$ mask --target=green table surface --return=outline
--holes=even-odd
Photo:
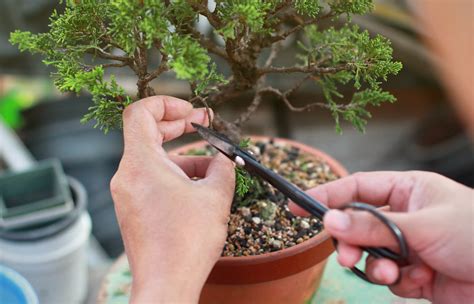
[[[345,303],[352,304],[402,304],[414,304],[431,303],[423,300],[404,299],[393,295],[387,287],[374,285],[366,282],[360,279],[350,271],[340,266],[337,262],[336,257],[336,252],[330,256],[322,281],[321,285],[317,293],[313,297],[310,304],[341,304]]]
[[[353,273],[339,265],[336,260],[336,255],[334,252],[329,258],[320,287],[309,303],[314,304],[386,304],[424,304],[430,302],[422,300],[403,299],[393,295],[387,287],[374,285],[366,282],[356,277]],[[128,303],[128,297],[129,289],[120,288],[129,284],[131,281],[131,276],[126,259],[123,255],[118,261],[107,276],[103,288],[102,299],[99,303],[116,304]]]

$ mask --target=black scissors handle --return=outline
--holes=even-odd
[[[278,174],[262,165],[251,155],[247,152],[237,147],[234,151],[234,157],[241,157],[244,161],[244,169],[250,173],[258,176],[269,183],[298,205],[311,214],[322,220],[325,213],[330,210],[324,205],[313,198]],[[396,253],[384,247],[362,247],[360,248],[375,258],[386,258],[394,261],[400,264],[405,264],[408,257],[408,246],[405,237],[397,225],[391,221],[376,208],[367,204],[356,202],[348,205],[340,209],[352,209],[366,211],[372,214],[378,219],[387,227],[398,242],[400,253]],[[382,285],[370,280],[364,272],[355,267],[350,270],[363,280],[373,284]],[[337,239],[332,239],[336,248],[337,248]],[[398,283],[400,276],[394,284]]]

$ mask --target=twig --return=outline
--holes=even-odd
[[[256,92],[252,101],[245,111],[232,123],[238,127],[239,127],[245,122],[249,120],[252,114],[256,111],[260,104],[262,100],[262,96],[263,92],[260,90]]]
[[[197,102],[199,102],[204,105],[208,117],[209,123],[209,127],[212,128],[213,122],[213,116],[211,115],[211,111],[209,106],[207,102],[207,97],[197,96],[195,96],[190,99],[189,100],[190,103],[194,104]],[[190,84],[192,89],[194,85],[195,87],[195,84],[191,83]]]
[[[127,66],[130,64],[126,62],[122,62],[120,63],[112,63],[102,64],[102,67],[106,68],[113,67],[122,67]]]
[[[221,28],[221,24],[222,24],[221,20],[214,14],[208,10],[207,6],[202,4],[203,3],[195,3],[194,1],[190,1],[190,5],[199,13],[206,17],[211,25],[217,30]]]
[[[120,56],[109,53],[102,49],[98,47],[95,47],[88,50],[88,53],[99,56],[100,57],[104,59],[108,59],[113,60],[125,62],[130,62],[131,58],[127,56]]]
[[[276,73],[309,73],[323,75],[321,74],[326,74],[335,73],[340,71],[349,69],[351,67],[351,63],[347,63],[345,64],[333,67],[322,67],[313,65],[309,66],[304,66],[282,67],[273,67],[273,66],[261,68],[258,72],[263,75],[263,74]]]
[[[186,28],[189,33],[195,38],[199,40],[200,44],[210,52],[219,56],[225,59],[228,59],[227,53],[226,53],[225,49],[219,46],[210,39],[206,37],[198,31],[191,25]]]
[[[146,76],[147,80],[150,81],[154,79],[164,72],[168,70],[169,69],[168,62],[168,55],[162,52],[161,49],[161,42],[156,41],[154,44],[157,50],[160,52],[161,56],[161,61],[159,66],[153,71]]]
[[[315,107],[319,107],[328,109],[329,105],[325,103],[319,102],[312,103],[301,107],[297,107],[295,106],[289,101],[288,96],[286,92],[284,93],[279,90],[272,87],[268,87],[260,91],[263,93],[270,93],[274,94],[282,100],[287,106],[291,111],[298,112],[302,112],[310,109]]]
[[[270,16],[274,16],[278,14],[281,11],[288,7],[292,2],[291,0],[286,0],[277,5],[275,9],[270,15]]]
[[[277,42],[272,45],[270,53],[264,65],[264,68],[268,68],[272,66],[271,65],[276,57],[280,48],[281,44]]]
[[[241,124],[249,120],[252,114],[256,111],[260,104],[261,104],[263,91],[262,91],[266,78],[267,77],[263,76],[257,81],[255,92],[256,90],[256,92],[252,101],[245,111],[232,123],[239,128]]]
[[[285,94],[288,98],[290,96],[300,88],[304,82],[311,78],[316,78],[313,75],[309,74],[304,77],[291,88],[285,92]]]
[[[296,32],[311,24],[315,24],[321,21],[322,20],[333,17],[336,15],[332,12],[328,12],[328,13],[318,18],[312,18],[302,22],[299,24],[279,35],[270,38],[270,42],[273,43],[277,41],[285,40],[287,37]]]

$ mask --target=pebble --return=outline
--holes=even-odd
[[[257,225],[261,223],[261,219],[258,217],[252,217],[252,222],[256,224]]]
[[[309,223],[305,220],[302,220],[300,223],[300,227],[303,229],[309,229],[310,227]]]
[[[275,221],[273,220],[267,220],[263,222],[264,225],[269,226],[273,226],[275,223]]]
[[[240,208],[240,212],[243,217],[247,217],[252,215],[252,214],[249,208],[245,207],[241,207],[243,208]]]
[[[282,247],[282,242],[278,240],[272,240],[270,243],[270,244],[273,248],[274,249],[281,249]]]
[[[232,234],[237,230],[237,227],[234,225],[229,225],[228,230],[229,233]]]
[[[235,158],[235,162],[237,166],[242,167],[246,166],[245,165],[245,163],[244,158],[243,160],[240,156],[236,156]]]

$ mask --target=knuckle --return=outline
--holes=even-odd
[[[110,190],[111,194],[114,199],[120,194],[122,188],[121,185],[121,178],[119,174],[117,172],[112,178],[110,182]]]
[[[444,178],[443,176],[437,173],[428,171],[422,171],[415,170],[407,172],[413,177],[411,178],[413,178],[417,180],[425,180],[429,182],[433,181],[437,181],[442,178]]]
[[[369,173],[367,172],[366,172],[361,171],[357,172],[351,175],[353,178],[357,180],[358,179],[362,179],[366,177]]]
[[[125,108],[122,115],[123,116],[123,120],[128,120],[132,118],[137,112],[141,106],[141,102],[139,101],[137,101],[125,107]]]

